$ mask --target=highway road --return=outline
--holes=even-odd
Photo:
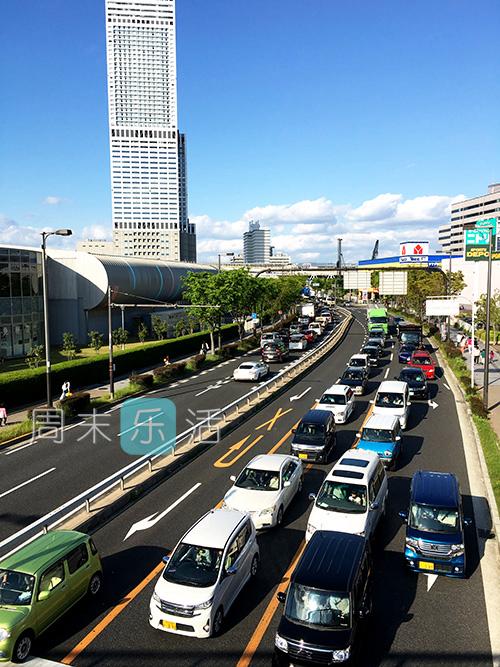
[[[108,667],[170,665],[177,667],[269,665],[281,609],[275,598],[276,589],[302,546],[309,508],[308,492],[316,491],[330,466],[308,466],[303,492],[288,510],[282,528],[260,533],[261,569],[254,584],[241,594],[226,620],[221,637],[208,640],[198,640],[155,631],[148,625],[149,600],[161,567],[161,557],[175,546],[178,539],[203,513],[216,506],[231,484],[228,475],[235,474],[258,452],[288,452],[292,427],[327,387],[336,381],[350,355],[360,350],[365,337],[365,311],[355,311],[361,321],[355,321],[340,347],[305,377],[184,468],[97,530],[94,538],[103,558],[106,581],[100,606],[96,609],[87,602],[80,603],[42,638],[36,648],[36,655],[79,667]],[[411,475],[419,468],[455,472],[461,481],[465,514],[472,517],[472,500],[454,398],[443,377],[432,383],[435,409],[424,402],[413,402],[409,430],[404,434],[402,458],[396,470],[389,473],[389,506],[375,542],[375,585],[373,614],[362,629],[360,666],[406,667],[440,665],[463,667],[492,665],[482,574],[479,564],[481,556],[474,525],[468,529],[467,542],[470,576],[464,580],[441,578],[435,580],[408,572],[403,557],[404,527],[397,511],[407,508]],[[379,381],[396,375],[400,367],[389,348],[370,384],[370,394],[358,398],[354,418],[338,429],[337,456],[351,447]],[[163,512],[196,485],[200,485],[170,512],[147,529],[128,533],[143,518]],[[298,401],[289,399],[307,391]]]
[[[38,437],[33,445],[23,444],[0,450],[0,541],[131,463],[134,459],[120,448],[120,411],[116,406],[106,413],[97,415],[95,421],[90,416],[64,430],[62,443],[57,439]],[[236,382],[232,379],[233,369],[246,360],[259,358],[257,352],[240,358],[224,361],[220,365],[199,371],[192,376],[179,379],[166,388],[154,390],[150,395],[172,400],[176,407],[177,434],[185,431],[193,424],[207,417],[207,410],[217,411],[247,393],[255,384],[243,382]],[[289,365],[304,353],[293,352],[283,364],[270,364],[271,374],[259,384]],[[97,428],[91,432],[93,420]]]

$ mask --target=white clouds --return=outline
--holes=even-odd
[[[15,221],[0,213],[0,242],[4,244],[13,244],[27,246],[39,246],[41,242],[40,233],[42,229],[39,230],[28,226],[21,226]]]
[[[370,257],[375,241],[379,239],[381,257],[399,253],[399,242],[412,238],[431,241],[431,251],[438,247],[437,238],[438,227],[449,220],[451,202],[462,200],[464,196],[429,195],[406,199],[400,193],[382,193],[356,207],[344,204],[336,204],[324,197],[314,200],[305,200],[288,204],[257,206],[247,211],[236,221],[216,221],[205,215],[190,219],[197,224],[199,261],[216,261],[218,252],[242,252],[242,233],[248,229],[248,220],[259,220],[263,226],[271,229],[271,241],[277,252],[286,252],[296,261],[309,261],[330,262],[336,259],[337,237],[343,237],[343,253],[347,261],[356,261]]]
[[[50,195],[44,198],[43,202],[44,204],[54,206],[61,204],[63,202],[63,198],[56,196]]]
[[[85,226],[81,232],[80,237],[84,240],[109,240],[112,238],[112,234],[111,229],[107,226],[102,225],[98,224],[92,224],[94,225]]]

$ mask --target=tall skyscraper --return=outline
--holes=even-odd
[[[195,226],[189,222],[187,208],[186,155],[185,136],[178,131],[177,120],[175,0],[106,0],[106,30],[113,234],[114,244],[117,254],[184,261],[196,261],[196,243]]]
[[[243,234],[243,252],[245,264],[269,264],[271,252],[270,247],[270,229],[261,229],[259,221],[249,221],[249,230]]]

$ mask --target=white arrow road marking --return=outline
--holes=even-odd
[[[428,405],[434,409],[436,409],[438,406],[438,404],[432,400],[429,400],[428,403]]]
[[[449,384],[443,383],[444,387],[448,389],[449,390],[451,390],[449,386],[447,385]]]
[[[201,483],[196,483],[195,485],[180,497],[166,509],[159,514],[155,513],[132,525],[124,539],[124,541],[130,537],[134,533],[140,530],[146,530],[152,527],[162,519],[196,490],[201,486]]]
[[[304,396],[310,391],[312,387],[308,387],[307,389],[303,391],[300,395],[297,395],[290,397],[290,401],[298,400]]]
[[[52,472],[56,470],[54,466],[53,468],[49,469],[38,475],[33,477],[26,481],[16,486],[11,489],[0,494],[0,498],[2,498],[29,484]]]
[[[434,584],[438,577],[438,575],[434,574],[426,574],[427,580],[427,592],[429,592]]]
[[[195,396],[199,396],[204,394],[205,393],[214,389],[219,389],[224,384],[226,384],[232,380],[219,380],[215,383],[217,384],[210,385],[205,389],[195,395]]]

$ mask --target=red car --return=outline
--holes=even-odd
[[[427,352],[423,351],[417,351],[412,354],[410,361],[407,366],[417,368],[423,371],[427,379],[435,379],[435,364],[431,357]]]
[[[309,344],[315,341],[317,337],[317,333],[314,331],[310,329],[307,330],[302,333],[305,337],[308,343]]]

